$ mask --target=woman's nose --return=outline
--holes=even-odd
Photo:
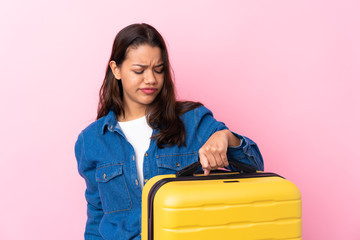
[[[153,71],[149,71],[145,76],[144,82],[147,84],[155,84],[156,82],[156,78]]]

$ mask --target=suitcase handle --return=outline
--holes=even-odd
[[[176,177],[181,177],[192,176],[201,166],[201,165],[200,161],[198,161],[185,167],[181,170],[180,170],[176,173]],[[252,166],[246,165],[234,160],[228,160],[229,164],[234,168],[240,173],[254,173],[256,172],[256,168]],[[228,171],[223,171],[226,172]]]

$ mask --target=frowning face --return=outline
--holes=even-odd
[[[123,89],[123,100],[125,113],[132,112],[143,111],[144,113],[147,106],[152,103],[161,90],[164,83],[164,63],[162,58],[161,49],[158,47],[153,47],[147,44],[144,44],[136,47],[129,47],[127,51],[126,57],[122,64],[118,67],[115,62],[111,61],[110,65],[116,79],[121,80]]]

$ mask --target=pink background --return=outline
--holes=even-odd
[[[359,1],[353,0],[334,1],[316,0],[294,1],[285,0],[209,1],[89,1],[1,0],[0,5],[0,99],[1,106],[0,143],[1,152],[0,181],[1,196],[0,240],[82,239],[86,218],[85,183],[78,174],[73,149],[78,133],[95,119],[99,88],[102,82],[113,39],[120,29],[134,22],[146,22],[155,26],[166,39],[176,77],[179,98],[201,101],[214,112],[216,118],[226,123],[233,130],[250,137],[258,143],[264,157],[266,170],[276,172],[294,182],[303,194],[303,240],[336,239],[360,240],[360,191],[358,174],[360,155],[359,151],[360,119],[360,32]]]

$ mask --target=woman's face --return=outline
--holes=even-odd
[[[115,62],[109,64],[110,65],[116,78],[121,79],[123,88],[123,96],[124,108],[127,115],[128,112],[132,113],[145,111],[146,107],[153,102],[155,98],[159,93],[162,88],[164,81],[164,64],[161,53],[161,49],[158,47],[153,47],[147,44],[136,47],[137,48],[131,47],[128,48],[126,57],[120,67],[116,66]]]

